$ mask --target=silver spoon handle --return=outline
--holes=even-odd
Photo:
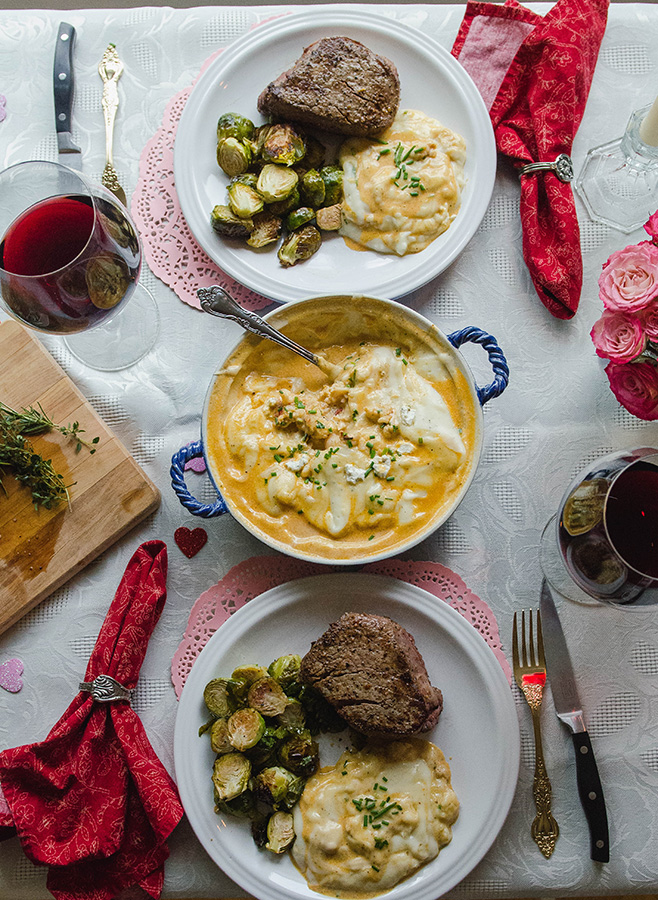
[[[298,354],[313,364],[322,368],[322,361],[314,354],[272,327],[254,312],[241,307],[224,289],[218,286],[212,286],[208,288],[201,288],[197,290],[202,309],[210,314],[237,322],[246,330],[258,336],[269,339]]]

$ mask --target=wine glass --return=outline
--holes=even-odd
[[[66,344],[75,357],[92,368],[111,372],[133,365],[151,349],[157,337],[159,322],[157,307],[151,294],[138,281],[143,256],[137,231],[125,207],[104,187],[91,183],[70,168],[51,162],[36,160],[17,164],[0,172],[0,300],[8,313],[29,327],[45,333],[67,335]]]
[[[542,535],[540,550],[541,567],[551,586],[568,599],[588,603],[603,602],[644,606],[658,602],[658,450],[653,447],[619,451],[602,457],[585,467],[572,482],[564,494],[557,514],[549,520]]]

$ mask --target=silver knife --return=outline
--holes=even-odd
[[[552,594],[548,585],[544,579],[542,586],[540,602],[540,609],[548,677],[558,718],[571,730],[576,756],[576,776],[579,795],[590,831],[590,857],[599,862],[609,862],[609,839],[607,815],[602,787],[590,739],[587,731],[567,644]]]
[[[75,28],[63,21],[59,26],[55,51],[53,75],[54,81],[54,105],[59,157],[59,163],[81,171],[81,149],[72,142],[71,118],[74,84],[74,79],[72,61],[75,36]]]

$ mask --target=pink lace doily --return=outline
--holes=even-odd
[[[174,183],[173,154],[176,132],[182,111],[196,81],[221,50],[211,55],[204,64],[195,82],[175,95],[166,107],[161,125],[141,153],[138,180],[131,202],[131,212],[141,236],[146,260],[153,273],[172,289],[182,301],[200,310],[197,288],[218,284],[223,287],[237,300],[249,309],[256,310],[271,305],[271,301],[241,285],[217,267],[200,247],[193,236],[183,216]]]
[[[186,630],[172,660],[171,676],[176,695],[179,699],[186,679],[197,657],[211,636],[234,612],[263,592],[286,582],[313,575],[326,574],[330,571],[339,571],[320,564],[309,563],[288,557],[262,556],[249,559],[235,566],[216,584],[203,593],[192,606]],[[394,559],[368,564],[360,572],[390,576],[421,588],[447,603],[479,631],[498,659],[510,684],[511,670],[500,641],[498,626],[494,614],[487,604],[473,593],[459,576],[441,564],[425,561],[411,561]]]

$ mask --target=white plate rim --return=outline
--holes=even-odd
[[[363,266],[355,265],[354,286],[347,292],[380,296],[395,299],[408,294],[422,286],[445,270],[465,248],[477,230],[487,210],[494,186],[497,157],[494,133],[486,106],[471,77],[456,59],[432,37],[395,19],[347,6],[339,5],[330,8],[320,7],[297,13],[286,14],[261,24],[226,47],[198,78],[183,109],[177,129],[174,146],[174,176],[178,198],[183,215],[195,239],[214,263],[241,284],[277,302],[292,302],[319,292],[312,270],[306,269],[308,279],[302,277],[300,284],[293,283],[284,276],[294,270],[276,270],[273,276],[251,264],[259,256],[252,251],[250,257],[236,255],[233,249],[221,243],[209,227],[209,214],[198,195],[194,166],[187,164],[197,148],[192,125],[199,117],[220,75],[248,54],[261,52],[284,36],[299,35],[300,47],[304,44],[303,32],[321,27],[348,32],[352,27],[396,41],[411,52],[433,54],[438,71],[463,93],[473,133],[474,152],[467,156],[467,167],[472,166],[477,175],[477,190],[465,188],[462,211],[449,230],[422,253],[403,257],[391,257],[394,273],[384,278],[361,277]]]
[[[179,794],[190,825],[212,860],[234,881],[259,900],[310,900],[317,897],[299,874],[299,889],[291,893],[289,882],[284,883],[275,870],[282,860],[274,859],[269,877],[262,878],[262,869],[267,869],[267,858],[251,872],[223,846],[221,840],[208,840],[203,819],[214,815],[210,793],[200,801],[193,770],[184,764],[190,759],[200,721],[193,711],[208,680],[218,674],[218,658],[269,616],[321,596],[334,598],[348,610],[363,608],[361,601],[353,599],[356,585],[360,594],[398,604],[401,614],[406,610],[425,617],[448,637],[457,641],[471,662],[481,666],[484,688],[495,702],[498,740],[494,749],[500,758],[497,784],[491,786],[498,803],[481,824],[481,839],[464,850],[449,870],[418,885],[418,876],[442,859],[443,854],[386,894],[397,900],[434,900],[457,885],[481,860],[496,838],[506,819],[516,790],[520,761],[520,735],[515,703],[506,677],[497,659],[478,631],[452,607],[420,588],[392,577],[367,573],[333,573],[305,577],[275,587],[256,597],[235,613],[211,636],[189,673],[179,701],[174,734],[174,763]],[[244,840],[252,841],[247,827]],[[230,825],[245,826],[237,820]]]

